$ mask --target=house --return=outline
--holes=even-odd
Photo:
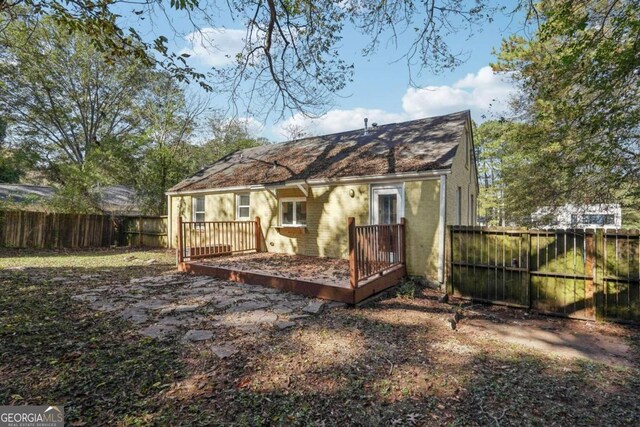
[[[547,207],[539,209],[532,214],[532,221],[537,227],[549,229],[550,228],[558,228],[562,229],[571,228],[593,228],[616,229],[622,227],[622,209],[620,204],[604,204],[582,205],[568,204],[554,208]]]
[[[46,204],[56,195],[56,188],[49,186],[32,185],[20,184],[0,184],[0,203],[4,202],[5,205],[23,210],[38,211],[46,210]],[[137,203],[135,190],[129,187],[121,185],[108,186],[101,187],[95,191],[100,198],[99,207],[104,213],[122,216],[137,216],[141,215],[141,210]]]
[[[475,225],[478,188],[470,111],[463,111],[441,116],[371,127],[357,130],[261,146],[232,153],[168,190],[169,234],[172,248],[177,246],[177,227],[178,215],[185,221],[224,221],[247,220],[259,217],[263,251],[320,257],[347,258],[349,254],[347,217],[354,217],[357,224],[390,224],[406,219],[406,268],[408,273],[444,281],[445,225]]]

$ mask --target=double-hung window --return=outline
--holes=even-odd
[[[236,220],[250,220],[250,194],[238,194],[236,197]]]
[[[280,201],[280,225],[285,227],[288,226],[306,226],[307,220],[307,203],[305,198],[282,198]]]
[[[195,222],[201,222],[205,221],[205,199],[203,195],[199,197],[193,197],[192,202],[192,220]]]

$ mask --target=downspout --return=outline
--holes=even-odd
[[[440,180],[440,205],[438,229],[438,234],[440,237],[438,268],[438,280],[441,284],[444,283],[445,261],[446,260],[445,253],[446,224],[446,193],[447,189],[446,184],[446,175],[441,175]]]

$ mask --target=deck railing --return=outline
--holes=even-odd
[[[378,275],[383,275],[386,270],[405,264],[405,219],[402,217],[400,224],[369,225],[355,226],[355,218],[348,218],[350,278],[351,287],[356,288],[359,283]]]
[[[243,221],[183,221],[179,216],[178,221],[178,263],[189,260],[226,255],[240,252],[259,251],[261,234],[259,216],[255,220]]]

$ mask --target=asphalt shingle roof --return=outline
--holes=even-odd
[[[469,110],[446,115],[399,123],[370,127],[368,134],[364,135],[363,129],[273,144],[237,151],[221,159],[171,188],[171,192],[186,192],[194,190],[252,185],[266,185],[283,183],[287,181],[365,176],[447,169],[451,167],[457,148],[463,137],[466,123],[471,119]]]

